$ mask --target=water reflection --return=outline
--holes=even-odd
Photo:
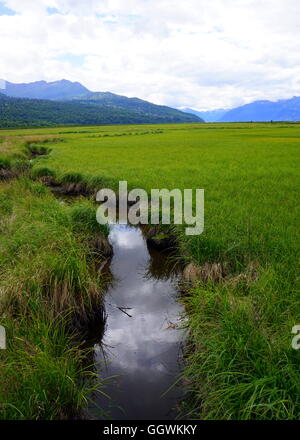
[[[179,361],[183,336],[182,331],[177,329],[183,310],[176,300],[176,271],[172,273],[173,264],[165,267],[166,258],[157,259],[162,256],[158,253],[150,255],[141,231],[137,228],[117,225],[112,227],[110,239],[114,249],[114,256],[110,267],[115,279],[114,285],[108,290],[106,297],[107,327],[101,346],[95,346],[96,361],[100,361],[99,374],[103,377],[119,376],[110,381],[105,391],[111,398],[98,397],[95,403],[110,413],[113,419],[163,419],[174,418],[174,408],[182,395],[182,390],[175,386],[165,396],[160,397],[174,382],[180,370]],[[90,409],[94,416],[101,418],[101,413],[95,407]],[[103,360],[103,346],[106,353],[106,369]]]
[[[175,279],[175,282],[181,273],[181,264],[178,260],[177,255],[167,250],[163,251],[160,251],[155,248],[148,248],[150,256],[148,266],[144,275],[145,277],[154,278],[158,280],[170,281]]]

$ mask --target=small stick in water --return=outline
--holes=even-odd
[[[131,308],[121,307],[117,307],[118,309],[124,313],[129,317],[131,317],[133,316],[129,314],[125,311],[127,310],[131,310]]]

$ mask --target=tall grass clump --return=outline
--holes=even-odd
[[[90,275],[85,256],[88,251],[88,243],[82,234],[79,241],[73,234],[72,220],[68,209],[55,200],[43,185],[26,180],[15,183],[7,198],[16,198],[13,211],[13,222],[9,217],[2,220],[3,237],[0,255],[6,269],[4,278],[8,281],[2,287],[6,301],[12,303],[14,310],[19,309],[23,313],[28,307],[28,303],[44,295],[51,304],[50,314],[54,314],[72,308],[86,316],[93,301],[101,301],[101,294],[97,289],[95,280]],[[16,197],[21,193],[23,197]]]
[[[76,184],[84,182],[85,180],[84,176],[80,173],[76,173],[70,172],[68,173],[66,173],[61,176],[60,181],[63,184]]]
[[[91,192],[88,186],[86,177],[84,176],[80,173],[75,173],[69,172],[60,176],[58,180],[65,194],[74,195],[87,195]]]
[[[26,146],[27,151],[33,156],[39,156],[46,155],[50,154],[51,150],[51,149],[43,145],[28,143]]]
[[[0,169],[7,170],[11,169],[11,161],[8,157],[2,156],[0,156]]]
[[[0,352],[1,375],[0,380],[0,420],[52,420],[78,418],[82,410],[87,404],[87,397],[95,387],[92,373],[84,366],[86,351],[74,344],[74,340],[62,317],[52,321],[33,310],[30,318],[22,318],[21,316],[14,320],[6,319],[0,322],[7,327],[7,349]]]
[[[31,171],[30,175],[31,179],[38,181],[48,186],[58,186],[56,175],[56,173],[52,170],[50,168],[46,167],[38,166],[40,167],[34,167]]]
[[[118,189],[119,182],[115,179],[102,175],[92,175],[87,177],[87,187],[90,191],[91,193],[95,193],[95,194],[100,190],[104,188],[109,188],[114,190],[117,191]]]
[[[182,407],[182,416],[197,419],[298,419],[300,406],[299,353],[291,348],[291,329],[298,320],[298,312],[300,305],[300,300],[292,283],[286,297],[282,297],[282,288],[285,284],[283,272],[275,274],[271,268],[262,268],[257,281],[245,287],[245,283],[234,280],[225,282],[221,285],[200,283],[183,300],[188,313],[190,334],[187,352],[187,362],[184,373],[188,385],[189,397]]]
[[[51,177],[55,178],[56,177],[56,173],[52,170],[46,167],[37,167],[39,168],[35,168],[32,170],[31,177],[34,179],[38,179],[44,177]]]
[[[24,175],[28,173],[31,169],[32,167],[32,163],[25,159],[19,158],[14,158],[11,163],[12,168],[16,173],[18,175]]]
[[[53,197],[44,186],[37,182],[23,178],[12,183],[0,193],[0,200],[6,201],[3,207],[1,203],[0,241],[0,306],[1,310],[0,323],[7,328],[8,338],[8,348],[0,353],[1,372],[0,385],[0,419],[51,419],[71,417],[85,406],[91,383],[89,379],[90,375],[87,371],[83,372],[81,363],[84,353],[79,347],[79,329],[82,337],[94,316],[95,310],[102,311],[102,287],[96,271],[88,265],[89,245],[89,237],[74,232],[74,222],[78,221],[78,215],[71,214],[71,208],[62,204]],[[80,219],[83,223],[90,216]],[[98,320],[103,316],[99,313]]]
[[[97,208],[94,203],[89,200],[81,200],[74,203],[69,207],[71,220],[74,230],[86,234],[91,234],[93,235],[101,233],[106,237],[107,237],[109,233],[109,229],[107,225],[100,225],[97,220],[96,215],[96,210]]]

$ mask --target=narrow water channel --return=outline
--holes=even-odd
[[[178,292],[176,288],[178,273],[174,268],[174,262],[163,253],[149,249],[139,228],[122,225],[113,225],[109,238],[115,252],[110,267],[114,280],[106,294],[105,307],[108,316],[103,340],[95,345],[95,362],[100,378],[109,378],[104,390],[110,397],[109,399],[98,394],[89,412],[92,416],[99,419],[149,420],[154,419],[166,420],[176,418],[176,406],[184,394],[181,385],[172,386],[176,380],[181,369],[181,358],[184,332],[178,328],[182,321],[183,309],[177,300]]]

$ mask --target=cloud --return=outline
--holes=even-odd
[[[298,22],[300,7],[298,0],[226,0],[213,0],[209,2],[201,0],[126,0],[84,0],[6,0],[3,5],[17,14],[12,16],[0,15],[1,61],[0,77],[13,81],[56,80],[63,77],[79,81],[93,90],[108,90],[130,96],[137,96],[161,104],[208,109],[234,106],[257,99],[278,99],[300,94],[299,68],[300,64],[300,29]]]

